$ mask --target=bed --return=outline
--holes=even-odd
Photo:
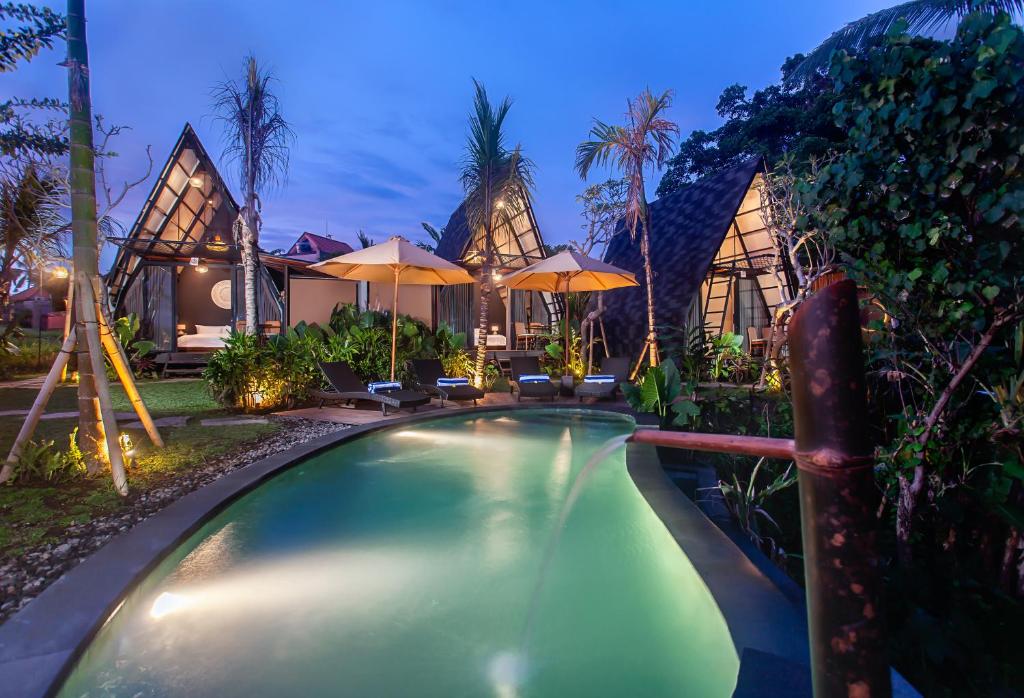
[[[229,325],[217,326],[195,325],[196,330],[194,334],[185,334],[177,337],[177,349],[184,351],[206,351],[220,349],[225,346],[224,339],[230,335],[230,329]]]

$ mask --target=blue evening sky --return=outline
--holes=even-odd
[[[646,87],[676,91],[671,114],[684,134],[720,123],[714,109],[721,89],[736,82],[755,88],[774,82],[784,58],[811,48],[844,23],[891,4],[891,0],[789,0],[778,4],[754,0],[615,2],[289,2],[262,0],[93,0],[87,4],[94,109],[112,122],[133,127],[117,141],[113,178],[134,179],[145,169],[144,146],[152,144],[156,176],[185,121],[192,122],[211,154],[220,159],[222,126],[212,117],[210,90],[218,81],[239,75],[244,54],[251,51],[275,71],[283,112],[297,133],[286,186],[265,198],[263,248],[285,247],[305,229],[353,242],[360,228],[379,241],[395,234],[422,240],[421,220],[442,226],[462,198],[458,176],[472,96],[472,76],[483,81],[494,100],[508,93],[515,99],[506,130],[536,164],[536,212],[546,242],[563,242],[579,233],[579,208],[574,197],[585,187],[573,170],[574,148],[586,137],[593,116],[616,122],[627,98]],[[62,47],[4,77],[0,93],[26,97],[67,96]],[[152,183],[133,191],[117,212],[122,222],[131,224]],[[233,189],[237,179],[232,167],[218,164]],[[656,175],[648,180],[649,198],[658,184]]]

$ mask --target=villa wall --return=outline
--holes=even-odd
[[[399,314],[409,315],[424,322],[429,326],[433,327],[432,297],[432,287],[424,285],[405,285],[399,287],[399,293],[398,310]],[[390,310],[393,303],[393,285],[380,283],[369,283],[368,305],[369,309]]]
[[[210,292],[217,282],[230,279],[230,269],[211,265],[206,273],[199,273],[192,267],[182,267],[179,273],[177,287],[177,324],[184,324],[186,333],[194,333],[196,324],[215,326],[231,324],[231,310],[221,308],[214,303]]]
[[[333,308],[340,303],[356,303],[356,282],[332,278],[300,278],[292,276],[289,281],[289,323],[292,327],[302,321],[308,324],[315,324],[325,325],[329,322]]]

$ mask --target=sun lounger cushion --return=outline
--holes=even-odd
[[[611,374],[595,374],[593,375],[588,375],[584,377],[584,383],[611,383],[615,382],[615,376]]]
[[[461,377],[451,378],[443,377],[437,379],[436,385],[439,387],[446,387],[462,385],[469,385],[469,378]]]
[[[369,383],[367,387],[369,392],[375,394],[394,390],[398,390],[402,388],[402,383],[395,381],[378,381]]]
[[[549,377],[545,374],[523,374],[518,377],[518,382],[523,383],[538,383],[549,382]]]

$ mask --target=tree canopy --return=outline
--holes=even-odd
[[[794,83],[791,79],[792,72],[804,59],[799,55],[788,59],[781,68],[782,77],[779,82],[749,94],[746,86],[734,84],[724,89],[717,104],[717,112],[726,122],[713,131],[696,130],[680,143],[676,155],[671,159],[657,190],[658,197],[674,192],[696,180],[724,169],[752,156],[763,156],[771,166],[789,153],[796,163],[804,163],[812,156],[822,155],[844,139],[844,133],[835,125],[832,110],[837,100],[831,77],[818,71],[805,80]]]
[[[800,192],[806,213],[797,223],[798,230],[826,231],[840,254],[848,275],[885,311],[886,322],[873,321],[868,357],[873,420],[880,445],[876,472],[889,504],[882,510],[895,529],[898,565],[889,617],[898,664],[926,694],[995,695],[1003,687],[1024,682],[1014,635],[1024,616],[1024,573],[1019,542],[1024,523],[1024,452],[1021,441],[1024,407],[1024,246],[1020,225],[1024,214],[1024,124],[1024,32],[1005,14],[976,13],[965,18],[951,42],[892,33],[881,47],[856,56],[836,53],[830,70],[840,96],[834,113],[849,142]],[[905,651],[910,647],[928,647],[924,652]]]

